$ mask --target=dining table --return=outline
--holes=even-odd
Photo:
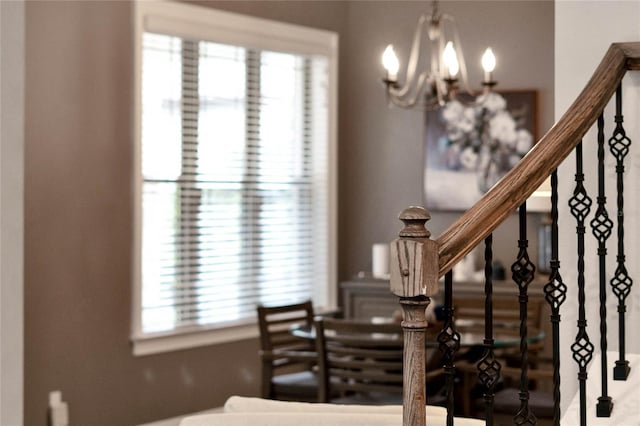
[[[483,323],[473,320],[460,319],[455,322],[455,330],[459,333],[460,339],[460,348],[470,348],[484,346],[485,332]],[[503,348],[519,346],[521,343],[521,338],[519,335],[519,329],[510,325],[504,325],[494,324],[493,337],[493,348]],[[297,325],[291,327],[289,331],[292,335],[305,340],[315,340],[316,335],[315,328],[311,325]],[[442,323],[432,323],[427,329],[427,335],[425,342],[425,347],[439,347],[440,344],[437,339],[438,334],[442,327]],[[402,327],[398,322],[398,335],[391,335],[387,333],[371,333],[370,338],[373,342],[378,341],[382,343],[388,339],[398,340],[403,338]],[[526,341],[530,344],[540,342],[545,338],[545,332],[536,328],[529,327]],[[373,318],[373,322],[387,322],[385,319],[377,318]]]

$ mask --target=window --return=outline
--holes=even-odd
[[[337,38],[333,33],[174,3],[137,2],[136,6],[136,175],[135,192],[136,220],[133,325],[134,354],[144,354],[257,335],[255,304],[288,304],[311,298],[318,307],[335,307],[335,103]]]

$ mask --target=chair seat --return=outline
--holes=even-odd
[[[530,409],[537,418],[553,418],[554,405],[552,393],[536,390],[529,392],[529,405]],[[494,412],[515,413],[520,409],[519,390],[515,388],[504,388],[496,393],[494,400]]]
[[[311,401],[317,401],[318,382],[319,384],[317,374],[311,371],[302,371],[293,373],[279,375],[272,377],[272,383],[274,391],[277,395],[286,396],[306,397]]]

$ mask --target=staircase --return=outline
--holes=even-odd
[[[624,216],[625,160],[633,145],[625,131],[622,104],[622,78],[627,72],[640,70],[640,43],[618,43],[612,45],[582,92],[559,121],[510,172],[492,188],[471,208],[437,238],[432,239],[425,225],[431,216],[426,210],[416,207],[407,208],[399,215],[405,226],[391,246],[391,291],[398,296],[404,313],[405,361],[404,426],[424,425],[424,336],[426,325],[424,309],[438,290],[438,279],[445,277],[445,322],[438,338],[444,361],[443,369],[447,380],[447,425],[453,425],[455,411],[454,396],[460,335],[456,330],[453,301],[455,290],[451,270],[468,252],[483,244],[485,255],[485,329],[484,352],[477,363],[478,381],[483,388],[484,408],[483,415],[487,425],[497,424],[494,414],[496,389],[504,368],[495,353],[493,334],[492,269],[492,231],[517,209],[519,214],[518,252],[510,273],[519,293],[514,300],[520,311],[519,389],[517,406],[512,418],[515,425],[537,425],[538,421],[529,387],[530,378],[529,339],[527,323],[529,285],[536,276],[535,266],[529,259],[528,251],[526,199],[549,177],[551,181],[551,226],[552,254],[543,294],[550,307],[553,348],[553,425],[615,424],[622,426],[640,425],[639,356],[626,354],[626,341],[635,331],[626,320],[626,301],[633,288],[633,279],[626,269],[624,222],[639,218]],[[572,196],[567,200],[559,200],[557,167],[566,160],[575,166],[575,176]],[[559,264],[559,239],[571,239],[576,245],[577,265]],[[561,312],[567,305],[577,309],[577,324],[570,335],[561,335]],[[615,105],[613,132],[605,135],[605,108],[611,100]],[[561,395],[560,378],[577,381],[578,394]],[[559,231],[558,209],[568,209],[575,222]],[[593,126],[597,134],[597,143],[592,146],[583,146],[582,138]],[[575,368],[560,367],[561,351],[570,351]],[[598,308],[599,324],[587,323],[587,306]],[[599,184],[596,193],[589,193],[584,185],[586,173]],[[597,164],[585,164],[583,150],[597,150]],[[586,302],[586,287],[596,287],[599,300]],[[598,253],[585,253],[587,238],[595,239]],[[607,299],[617,301],[617,312],[607,312]],[[585,263],[594,263],[596,273],[586,276]],[[567,288],[577,288],[577,299],[567,299]],[[608,351],[610,341],[615,341],[618,351]],[[563,272],[572,277],[572,282],[563,281]],[[578,375],[571,377],[565,373],[576,369]],[[561,405],[562,398],[572,401]],[[563,414],[561,406],[568,406]]]

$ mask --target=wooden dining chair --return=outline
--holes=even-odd
[[[402,404],[403,375],[402,371],[403,349],[402,329],[398,323],[379,324],[349,320],[331,319],[317,319],[315,323],[319,373],[320,379],[319,402],[374,405],[385,404]]]
[[[317,355],[313,341],[299,339],[290,333],[291,327],[303,325],[311,327],[313,320],[313,305],[311,301],[283,306],[258,306],[257,310],[260,334],[260,349],[259,353],[262,366],[262,398],[314,402],[318,400],[319,381],[316,369]]]

